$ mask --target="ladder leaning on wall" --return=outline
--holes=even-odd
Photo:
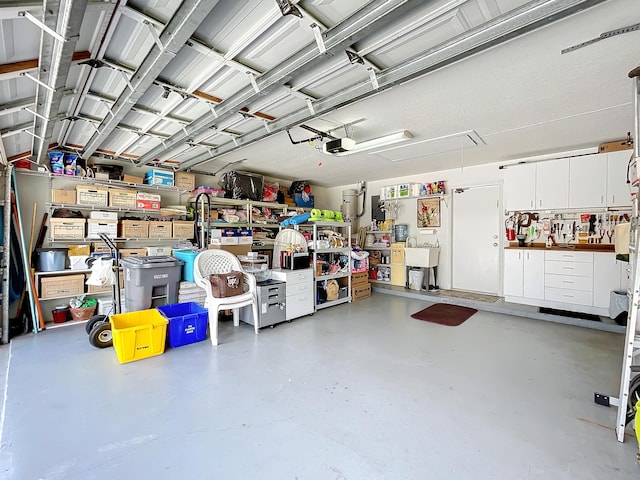
[[[640,332],[638,331],[640,310],[640,268],[638,268],[638,253],[640,249],[640,207],[638,195],[640,187],[640,126],[640,66],[630,72],[629,76],[633,83],[635,130],[634,156],[631,162],[629,178],[632,188],[632,214],[629,241],[629,253],[630,283],[628,291],[629,303],[619,395],[617,398],[595,393],[595,402],[602,405],[618,407],[616,425],[616,436],[619,442],[624,442],[625,428],[635,415],[634,407],[640,393],[640,366],[638,362],[640,353]]]

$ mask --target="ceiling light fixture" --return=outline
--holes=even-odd
[[[402,131],[398,132],[359,143],[356,143],[355,147],[347,151],[333,154],[336,156],[345,156],[387,146],[412,139],[413,135],[407,129]]]

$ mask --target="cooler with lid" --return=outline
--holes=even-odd
[[[181,278],[181,269],[184,262],[170,256],[132,256],[123,258],[120,261],[124,274],[125,305],[128,311],[145,310],[160,305],[177,303],[179,282]]]

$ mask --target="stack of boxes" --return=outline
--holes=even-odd
[[[352,301],[356,301],[371,296],[371,284],[369,283],[368,272],[364,271],[365,272],[352,273],[351,278],[351,289]]]

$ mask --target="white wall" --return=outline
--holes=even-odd
[[[441,250],[438,271],[438,283],[441,288],[451,288],[451,227],[452,199],[451,192],[456,188],[492,184],[503,184],[503,170],[499,169],[500,163],[464,168],[457,168],[449,170],[408,176],[400,176],[382,181],[368,182],[365,205],[365,212],[358,223],[360,227],[368,225],[371,219],[371,195],[380,195],[380,187],[405,183],[424,183],[444,180],[446,184],[446,197],[441,203],[441,226],[435,229],[437,233],[425,235],[420,233],[430,229],[417,229],[417,202],[415,198],[397,200],[400,206],[395,223],[404,223],[409,225],[409,236],[415,237],[420,245],[426,243],[434,244],[438,240]],[[327,201],[331,209],[339,209],[341,204],[342,191],[352,188],[356,185],[344,185],[344,186],[327,189]],[[492,217],[486,220],[496,221]],[[473,261],[472,253],[469,261]]]

